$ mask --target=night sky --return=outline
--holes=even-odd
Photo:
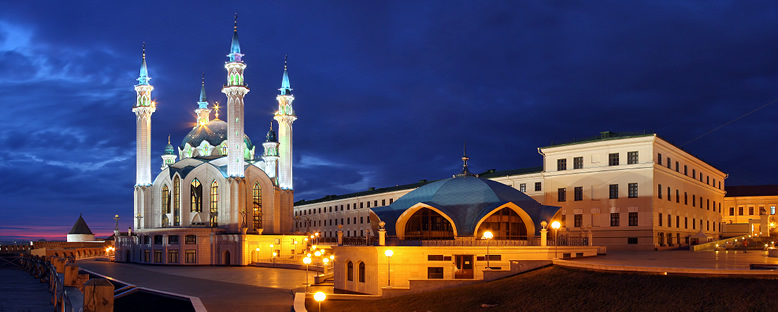
[[[204,1],[82,1],[5,1],[0,10],[0,102],[3,106],[0,136],[0,238],[63,239],[81,212],[97,237],[111,234],[114,214],[121,215],[120,227],[124,232],[132,222],[135,151],[134,86],[140,65],[142,42],[146,42],[148,67],[158,107],[152,118],[152,176],[157,176],[168,134],[176,147],[193,126],[203,72],[209,101],[227,102],[220,90],[226,79],[224,64],[231,40],[234,12],[239,13],[238,29],[247,67],[244,78],[252,91],[246,96],[246,132],[256,145],[262,143],[277,105],[275,98],[281,83],[284,55],[288,54],[290,76],[298,119],[294,124],[294,166],[295,200],[300,200],[448,177],[460,170],[463,144],[466,140],[472,172],[541,166],[537,147],[598,135],[600,131],[654,132],[728,174],[727,185],[778,184],[776,123],[778,91],[778,2],[774,1],[456,1],[441,1],[237,1],[213,3]]]

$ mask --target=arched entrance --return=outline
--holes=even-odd
[[[408,220],[405,225],[405,240],[425,240],[448,239],[454,239],[454,234],[452,225],[446,218],[434,210],[427,208],[419,208]]]
[[[224,253],[223,260],[224,260],[223,264],[225,265],[229,265],[231,264],[230,253],[227,249]]]
[[[527,228],[521,217],[510,207],[506,207],[497,211],[491,215],[482,222],[477,230],[477,234],[476,238],[482,237],[484,232],[491,231],[495,239],[512,240],[527,240]]]

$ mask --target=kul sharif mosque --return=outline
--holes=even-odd
[[[281,235],[293,233],[293,123],[297,118],[292,105],[294,100],[285,61],[280,91],[277,96],[278,108],[274,117],[278,134],[274,131],[273,122],[259,149],[245,133],[244,97],[250,90],[244,80],[245,64],[239,43],[236,15],[235,25],[227,61],[224,66],[227,73],[226,82],[221,91],[227,98],[226,121],[219,119],[219,104],[209,107],[203,83],[196,109],[197,123],[176,148],[169,139],[162,156],[162,170],[155,178],[151,177],[151,117],[156,108],[151,95],[154,88],[151,84],[147,66],[145,48],[137,84],[134,88],[138,97],[132,109],[136,117],[136,183],[134,189],[134,231],[117,241],[117,261],[181,264],[245,264],[258,258],[277,256],[295,251],[296,246],[302,247],[303,236]],[[267,239],[271,244],[260,244]]]

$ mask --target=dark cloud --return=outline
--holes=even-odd
[[[730,174],[727,184],[776,184],[769,172],[777,172],[773,135],[778,105],[770,105],[714,132],[709,131],[777,99],[778,77],[778,4],[770,1],[720,1],[713,3],[638,1],[555,2],[541,1],[494,1],[487,4],[469,1],[320,2],[238,3],[144,2],[122,3],[48,2],[45,9],[23,2],[6,3],[0,15],[0,99],[4,108],[0,138],[0,189],[6,206],[26,208],[4,214],[7,223],[69,227],[81,211],[91,226],[111,231],[114,213],[122,214],[122,230],[130,223],[134,169],[134,116],[131,110],[142,44],[145,40],[157,111],[152,118],[152,162],[155,169],[169,133],[176,146],[192,127],[202,72],[206,74],[206,90],[210,101],[225,102],[220,90],[224,77],[223,63],[229,44],[233,13],[238,11],[241,42],[247,61],[246,79],[252,91],[246,96],[247,133],[257,145],[263,140],[275,109],[284,55],[288,54],[298,120],[295,124],[295,183],[297,200],[448,177],[459,170],[463,142],[467,141],[473,171],[540,166],[539,146],[593,136],[602,131],[653,131]],[[0,229],[0,236],[11,236],[10,229]]]

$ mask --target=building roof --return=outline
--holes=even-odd
[[[778,185],[743,185],[739,186],[725,186],[726,193],[725,197],[758,196],[769,196],[778,195]]]
[[[219,119],[214,119],[207,124],[195,127],[186,135],[181,144],[181,148],[185,147],[188,142],[191,147],[198,147],[203,141],[207,141],[211,146],[218,146],[223,142],[227,140],[227,129],[228,123]],[[244,134],[244,140],[249,150],[253,146],[249,137]]]
[[[81,214],[75,224],[73,226],[68,234],[93,234],[84,220]]]
[[[550,145],[541,148],[548,148],[569,145],[579,144],[600,141],[613,140],[631,138],[639,137],[652,136],[656,135],[655,133],[639,132],[622,132],[602,131],[599,136],[588,137],[582,138],[574,138],[573,140],[555,144],[553,141]]]
[[[559,207],[542,205],[524,193],[504,184],[483,178],[472,176],[456,176],[456,177],[437,181],[423,186],[403,196],[388,206],[373,208],[372,210],[380,219],[386,223],[386,229],[389,235],[396,235],[395,225],[398,219],[405,211],[419,203],[434,207],[442,212],[452,219],[458,236],[470,236],[474,235],[478,221],[497,208],[510,202],[522,209],[529,215],[537,230],[541,229],[540,221],[550,220],[559,209]]]

